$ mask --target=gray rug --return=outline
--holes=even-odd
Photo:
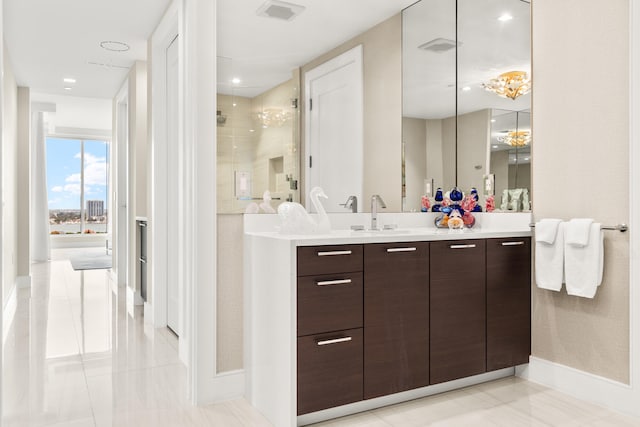
[[[70,261],[74,270],[81,270],[104,269],[108,269],[112,267],[112,257],[109,255],[107,255],[103,252],[98,254],[93,254],[89,253],[78,257],[71,258]]]

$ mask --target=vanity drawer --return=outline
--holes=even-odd
[[[322,246],[298,247],[297,252],[297,275],[301,276],[362,271],[363,267],[363,249],[362,245],[339,245],[335,246]]]
[[[359,328],[363,327],[363,275],[360,271],[356,273],[344,273],[324,275],[299,277],[297,283],[297,335],[301,336],[346,329]]]
[[[297,414],[300,415],[363,400],[363,334],[362,329],[352,329],[333,333],[316,335],[297,338],[297,385]]]

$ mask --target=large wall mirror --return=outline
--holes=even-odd
[[[530,74],[530,3],[524,0],[421,0],[403,11],[403,211],[420,211],[421,195],[431,195],[438,186],[446,191],[456,185],[466,193],[474,186],[482,196],[495,193],[496,210],[521,211],[530,209],[530,180],[531,142],[530,109],[531,97],[527,80]]]

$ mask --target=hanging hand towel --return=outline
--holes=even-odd
[[[536,284],[539,288],[558,291],[562,288],[563,278],[564,230],[564,223],[559,219],[543,219],[536,223],[535,232],[535,274]]]
[[[565,240],[567,245],[568,244],[579,246],[586,246],[588,242],[591,225],[593,224],[594,220],[590,218],[576,218],[570,220],[567,226]]]
[[[603,265],[604,255],[603,234],[600,223],[592,223],[589,228],[587,241],[585,245],[570,244],[568,240],[565,243],[565,275],[566,289],[568,294],[587,298],[593,298],[599,285],[601,284],[603,275]],[[573,224],[571,220],[567,225],[567,237],[570,231],[576,236],[580,235],[580,230],[571,230],[572,226],[579,228],[583,228],[583,224],[579,222]],[[579,239],[579,241],[584,241],[584,239]]]

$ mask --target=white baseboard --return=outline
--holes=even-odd
[[[528,365],[518,370],[517,375],[528,380],[559,391],[580,399],[624,413],[635,416],[640,416],[640,392],[632,386],[599,376],[532,356]]]
[[[126,287],[126,305],[127,311],[130,316],[135,317],[135,307],[143,305],[144,302],[139,293],[133,289],[128,286],[124,286]]]
[[[16,280],[16,287],[19,289],[29,288],[31,285],[31,276],[18,276]]]
[[[507,377],[514,375],[514,368],[506,368],[500,370],[429,386],[385,396],[366,400],[338,407],[303,415],[297,417],[297,425],[302,426],[319,423],[327,420],[346,416],[357,413],[373,410],[382,407],[429,396],[474,385]]]
[[[143,304],[143,312],[144,322],[153,325],[153,306],[149,303],[145,301]]]
[[[204,380],[198,379],[199,387],[199,393],[196,404],[201,405],[206,405],[223,401],[243,397],[245,390],[245,374],[244,370],[237,370],[218,374],[212,378]]]
[[[8,332],[10,328],[15,317],[17,306],[17,297],[16,293],[17,285],[13,287],[13,288],[7,299],[7,300],[4,306],[3,313],[2,321],[3,337],[2,341],[4,345],[8,336]]]

